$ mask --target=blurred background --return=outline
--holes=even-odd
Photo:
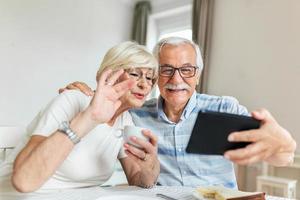
[[[300,1],[296,0],[153,0],[146,1],[129,0],[25,0],[0,0],[0,90],[2,94],[0,100],[0,132],[11,127],[25,127],[42,107],[58,94],[58,89],[74,81],[83,81],[92,87],[96,85],[95,74],[106,51],[114,45],[127,40],[135,40],[151,49],[160,38],[174,35],[192,39],[200,45],[204,57],[205,67],[198,91],[215,95],[234,96],[251,111],[256,108],[264,107],[271,111],[281,125],[290,131],[299,144],[300,140],[300,91],[300,25]],[[300,180],[300,158],[297,154],[294,166],[283,168],[273,168],[261,163],[245,167],[236,166],[240,189],[253,191],[261,187],[270,194],[285,196],[300,190],[295,181]],[[111,184],[116,184],[124,181],[121,175],[115,175]],[[156,89],[151,96],[160,95]],[[300,153],[300,144],[296,153]],[[0,140],[6,137],[1,134]]]

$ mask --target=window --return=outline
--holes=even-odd
[[[162,33],[159,37],[159,40],[163,38],[174,36],[177,36],[182,37],[187,39],[192,40],[192,30],[190,29],[183,29],[185,30],[176,31],[163,34]]]

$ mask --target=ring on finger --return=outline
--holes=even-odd
[[[105,84],[109,86],[112,86],[114,84],[108,81],[107,80]]]
[[[141,160],[146,161],[148,156],[147,155],[149,154],[145,153],[145,155],[143,159]]]

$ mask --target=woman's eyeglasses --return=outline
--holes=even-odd
[[[150,69],[146,72],[148,73],[143,73],[141,69],[135,68],[128,68],[130,69],[125,69],[125,71],[130,77],[131,78],[137,81],[138,81],[142,78],[144,78],[147,84],[151,85],[152,86],[154,84],[155,80],[155,74],[153,69]]]

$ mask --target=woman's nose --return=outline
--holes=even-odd
[[[145,88],[147,86],[147,82],[144,77],[141,77],[139,80],[137,85],[140,87]]]

